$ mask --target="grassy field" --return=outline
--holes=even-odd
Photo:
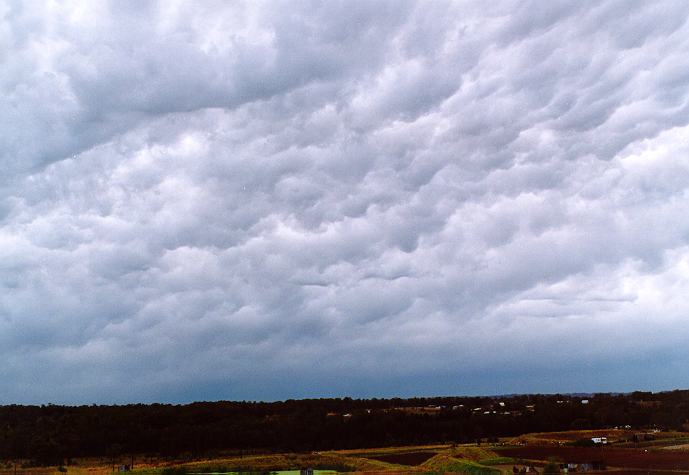
[[[556,457],[563,461],[570,459],[603,459],[615,475],[623,475],[624,470],[642,470],[655,473],[664,470],[676,474],[689,473],[689,433],[655,433],[656,440],[636,444],[635,448],[626,443],[610,444],[603,448],[583,448],[566,446],[568,442],[585,438],[605,436],[611,441],[628,439],[632,432],[612,429],[603,431],[575,431],[526,434],[515,438],[501,439],[500,444],[486,445],[429,445],[330,451],[217,457],[212,459],[189,461],[137,457],[132,475],[182,475],[219,473],[289,471],[278,475],[298,475],[298,469],[309,467],[326,471],[315,475],[332,475],[336,472],[354,472],[362,474],[443,473],[447,472],[474,475],[492,475],[511,474],[513,466],[520,468],[526,465],[542,467],[550,457]],[[113,465],[108,461],[96,459],[81,459],[65,468],[68,475],[113,475]],[[48,475],[59,474],[58,467],[42,468],[19,468],[16,475]],[[10,463],[0,469],[0,475],[15,475]]]
[[[271,454],[236,457],[226,457],[189,462],[169,460],[136,462],[132,475],[177,475],[198,473],[261,472],[292,470],[309,467],[317,469],[331,469],[340,472],[383,473],[387,474],[416,472],[423,473],[445,471],[461,471],[467,473],[488,475],[496,471],[479,463],[479,459],[495,459],[498,455],[489,448],[470,446],[429,445],[400,447],[317,452],[305,454]],[[112,464],[103,461],[91,460],[82,460],[66,468],[68,474],[81,475],[106,475],[112,473]],[[17,475],[43,475],[59,473],[57,467],[35,469],[18,469]],[[0,470],[0,475],[13,475],[14,470]]]
[[[422,470],[429,472],[435,473],[458,472],[473,475],[500,475],[501,471],[492,467],[487,466],[472,460],[463,458],[459,458],[446,453],[438,454],[421,465]]]

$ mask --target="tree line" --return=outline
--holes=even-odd
[[[37,465],[63,464],[76,457],[142,455],[197,458],[229,453],[270,452],[295,452],[433,443],[463,443],[533,432],[604,428],[627,425],[637,429],[654,427],[678,430],[686,428],[689,420],[689,390],[657,393],[638,392],[625,394],[566,395],[523,395],[492,397],[450,397],[374,399],[311,399],[274,402],[200,402],[182,405],[152,404],[71,406],[51,405],[34,406],[14,405],[0,406],[0,460],[20,460]]]

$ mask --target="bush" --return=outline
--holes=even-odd
[[[590,438],[583,438],[569,443],[568,445],[579,447],[594,447],[598,445]]]
[[[161,475],[187,475],[189,470],[185,467],[167,467],[162,470]]]
[[[550,458],[547,464],[544,466],[543,475],[559,475],[560,473],[560,468],[558,463],[555,459],[551,458]]]

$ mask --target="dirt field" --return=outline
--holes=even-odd
[[[589,448],[549,446],[527,446],[525,447],[507,448],[499,450],[500,455],[533,460],[546,460],[550,457],[555,457],[565,462],[578,463],[596,461],[602,461],[609,467],[617,467],[631,469],[680,470],[689,471],[689,455],[680,451],[664,451],[637,449]]]

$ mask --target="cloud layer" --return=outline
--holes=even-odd
[[[685,2],[504,2],[488,7],[480,3],[405,2],[161,3],[93,2],[39,6],[24,2],[0,6],[0,142],[0,389],[1,402],[110,402],[211,399],[277,399],[302,396],[447,394],[652,389],[689,387],[685,369],[689,361],[689,133],[689,5]]]

